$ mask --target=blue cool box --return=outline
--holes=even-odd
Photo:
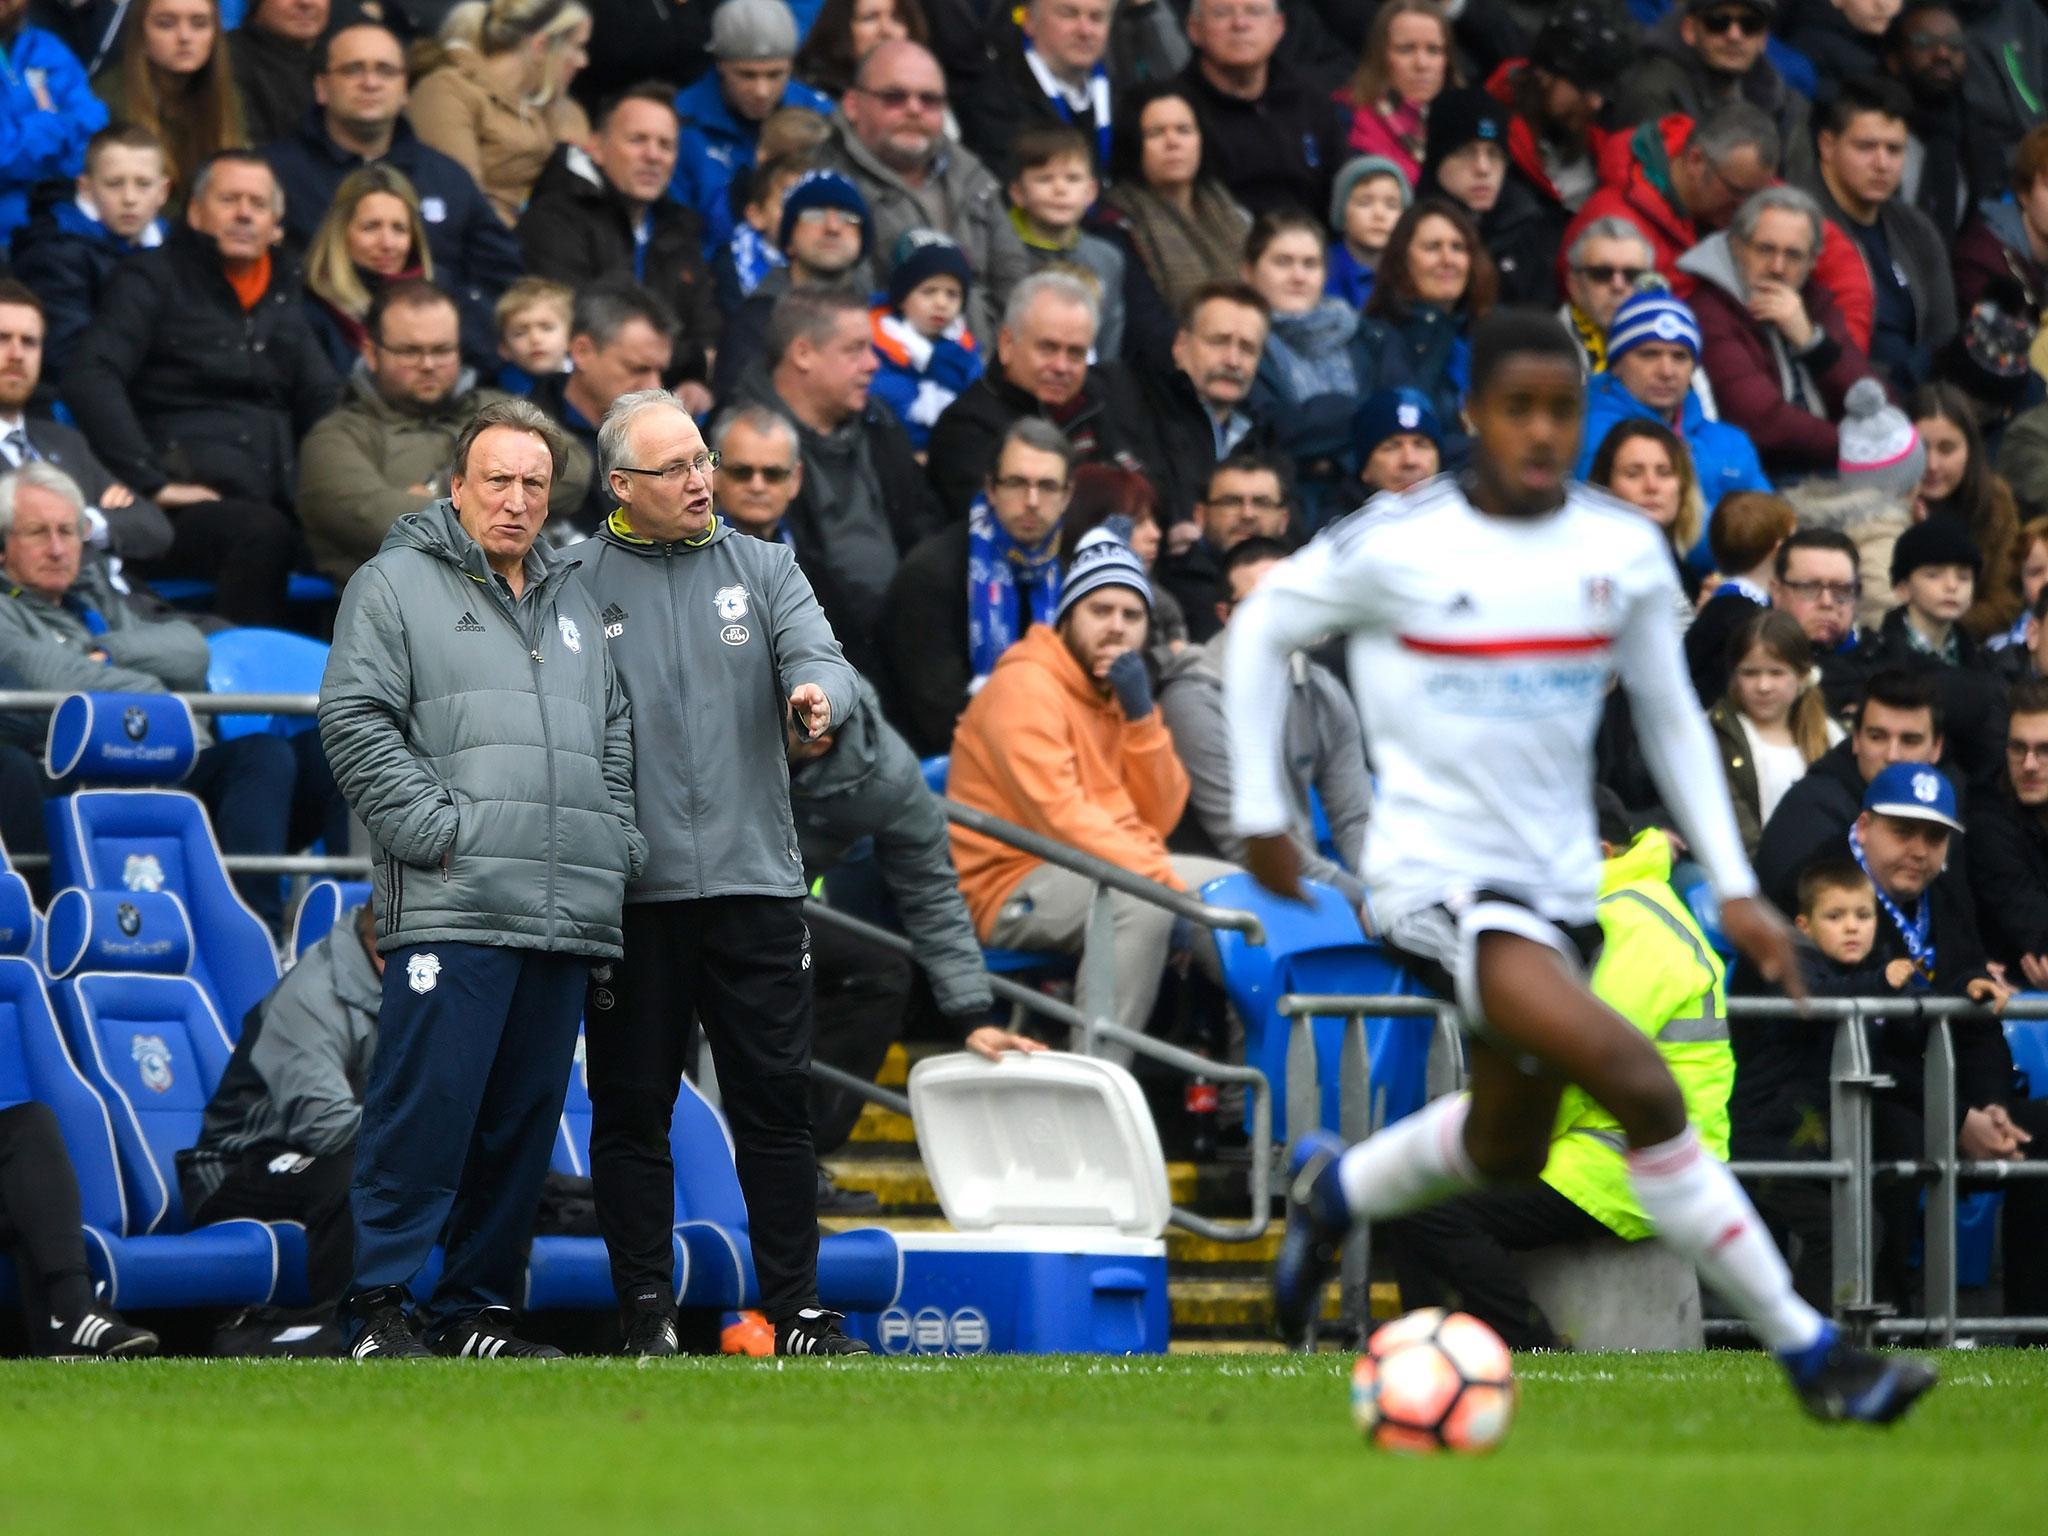
[[[894,1307],[852,1320],[849,1326],[884,1354],[1081,1353],[1164,1353],[1170,1322],[1163,1231],[1171,1211],[1164,1160],[1144,1095],[1126,1070],[1092,1058],[1050,1053],[991,1062],[966,1053],[923,1061],[911,1072],[910,1092],[919,1145],[952,1233],[899,1233],[903,1279]]]

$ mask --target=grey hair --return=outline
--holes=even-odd
[[[1026,415],[1016,419],[1005,431],[988,472],[992,481],[1007,446],[1014,442],[1033,450],[1058,456],[1063,463],[1063,479],[1071,482],[1078,458],[1074,444],[1051,422],[1040,416]]]
[[[766,406],[756,404],[744,406],[727,411],[714,423],[711,442],[714,448],[722,452],[725,442],[734,428],[743,426],[764,436],[780,435],[788,442],[790,463],[794,464],[800,456],[800,441],[796,427],[786,416]]]
[[[1064,302],[1081,305],[1087,310],[1093,330],[1099,333],[1102,307],[1097,292],[1081,276],[1069,271],[1052,268],[1034,273],[1017,283],[1011,292],[1002,321],[1002,327],[1015,333],[1039,297],[1050,295]]]
[[[1697,148],[1710,164],[1719,167],[1732,155],[1743,148],[1754,148],[1765,169],[1774,175],[1779,167],[1783,149],[1781,136],[1773,119],[1760,108],[1746,101],[1735,101],[1718,107],[1698,120],[1684,147]]]
[[[630,432],[633,421],[650,411],[669,407],[689,418],[690,412],[677,395],[663,387],[625,393],[618,397],[604,414],[598,428],[599,470],[601,483],[608,485],[610,475],[615,469],[630,465]]]
[[[1656,253],[1653,243],[1635,222],[1623,216],[1609,215],[1590,221],[1567,251],[1567,264],[1573,268],[1579,265],[1587,247],[1594,241],[1628,241],[1636,244],[1646,253],[1646,265],[1654,266]]]
[[[456,438],[452,455],[452,474],[467,478],[468,461],[475,442],[488,429],[504,427],[538,436],[549,450],[553,477],[558,480],[563,472],[566,453],[566,439],[561,429],[536,406],[526,399],[515,397],[492,402],[480,408]]]
[[[1742,204],[1731,223],[1731,234],[1746,243],[1753,238],[1763,215],[1770,211],[1783,211],[1801,216],[1809,222],[1812,238],[1812,248],[1809,253],[1809,260],[1817,257],[1821,248],[1824,230],[1822,213],[1815,199],[1807,193],[1791,186],[1772,186],[1759,191]]]
[[[20,489],[26,486],[41,489],[61,497],[76,510],[81,536],[88,532],[85,510],[85,496],[77,481],[63,471],[44,461],[30,459],[19,468],[0,476],[0,542],[11,535]]]
[[[281,218],[285,212],[285,196],[281,181],[268,161],[251,149],[227,149],[216,153],[205,161],[195,174],[188,198],[188,205],[200,201],[219,167],[232,164],[253,166],[265,170],[271,177],[273,189],[271,200],[273,214]]]

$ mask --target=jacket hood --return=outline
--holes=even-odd
[[[1723,230],[1705,238],[1678,259],[1678,268],[1728,295],[1739,303],[1744,301],[1743,286],[1734,262],[1728,232]]]
[[[1594,375],[1588,382],[1588,418],[1606,412],[1613,412],[1617,419],[1643,418],[1669,425],[1660,412],[1637,400],[1612,370]],[[1689,388],[1681,403],[1676,430],[1691,443],[1704,423],[1704,413],[1697,392]]]
[[[1161,667],[1160,690],[1162,696],[1166,688],[1182,683],[1221,690],[1223,683],[1222,659],[1226,631],[1220,631],[1208,641],[1197,645],[1187,645],[1168,656]]]
[[[624,509],[615,507],[594,536],[603,543],[643,557],[662,558],[686,555],[710,548],[736,533],[730,524],[714,514],[712,523],[705,533],[695,538],[669,542],[658,541],[636,533]]]
[[[1862,486],[1846,480],[1816,477],[1787,488],[1783,493],[1798,511],[1800,526],[1826,527],[1850,534],[1865,525],[1910,515],[1907,503],[1876,488]]]
[[[450,498],[443,497],[424,509],[401,516],[393,525],[380,546],[379,553],[396,549],[414,549],[451,565],[480,584],[488,585],[493,573],[481,548],[462,526]],[[527,555],[525,562],[530,581],[537,585],[575,568],[580,562],[568,560],[538,541]]]
[[[1602,897],[1623,887],[1645,883],[1669,884],[1674,860],[1673,848],[1668,834],[1660,828],[1652,827],[1640,833],[1629,847],[1602,864],[1599,892]]]

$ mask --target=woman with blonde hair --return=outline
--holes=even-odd
[[[1384,156],[1402,169],[1411,188],[1419,183],[1430,105],[1446,87],[1458,84],[1450,23],[1438,0],[1388,0],[1374,15],[1356,73],[1333,98],[1353,115],[1348,142],[1353,152]]]
[[[1726,652],[1729,680],[1726,694],[1709,711],[1746,852],[1753,857],[1763,829],[1788,788],[1845,734],[1828,712],[1811,643],[1796,619],[1777,609],[1763,609],[1744,621],[1731,638]]]
[[[402,172],[378,162],[358,169],[343,180],[310,243],[303,270],[310,322],[337,371],[346,377],[361,357],[369,336],[364,323],[377,291],[390,282],[411,278],[433,278],[427,232],[415,190]]]
[[[429,70],[413,89],[408,114],[421,140],[462,164],[477,181],[507,227],[514,225],[546,163],[559,143],[586,144],[592,131],[583,110],[566,93],[586,61],[592,18],[580,0],[466,0],[449,13]]]
[[[1685,558],[1697,542],[1705,520],[1704,502],[1685,442],[1660,422],[1646,418],[1628,418],[1616,423],[1597,449],[1587,480],[1643,511],[1663,532],[1690,598],[1697,596],[1699,580],[1686,572]]]
[[[122,26],[120,62],[99,75],[93,88],[108,105],[112,123],[148,129],[161,144],[174,205],[181,204],[198,168],[221,150],[249,147],[217,0],[134,0]]]

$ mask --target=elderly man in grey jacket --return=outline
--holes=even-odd
[[[774,1328],[777,1354],[866,1354],[818,1304],[815,1164],[808,1113],[814,966],[801,906],[807,885],[790,800],[785,731],[815,740],[852,714],[857,681],[789,548],[738,534],[714,514],[715,456],[674,394],[651,389],[620,396],[599,427],[600,470],[616,506],[596,538],[570,548],[603,610],[603,625],[633,707],[634,791],[651,844],[647,866],[626,891],[623,962],[593,976],[586,1014],[586,1073],[592,1103],[591,1168],[599,1224],[608,1246],[629,1354],[673,1355],[673,1178],[669,1129],[694,1011],[706,1032],[734,1141],[763,1311]]]
[[[559,1354],[516,1337],[510,1311],[562,1107],[590,965],[619,958],[621,899],[647,848],[634,823],[631,717],[595,602],[572,561],[534,547],[565,452],[558,429],[526,401],[487,405],[456,440],[450,498],[404,517],[345,589],[320,700],[320,729],[339,784],[376,845],[377,948],[385,957],[379,1045],[366,1089],[352,1194],[356,1254],[345,1328],[358,1360],[425,1353],[405,1310],[410,1282],[446,1228],[446,1268],[417,1315],[427,1349],[446,1355],[489,1359]]]

